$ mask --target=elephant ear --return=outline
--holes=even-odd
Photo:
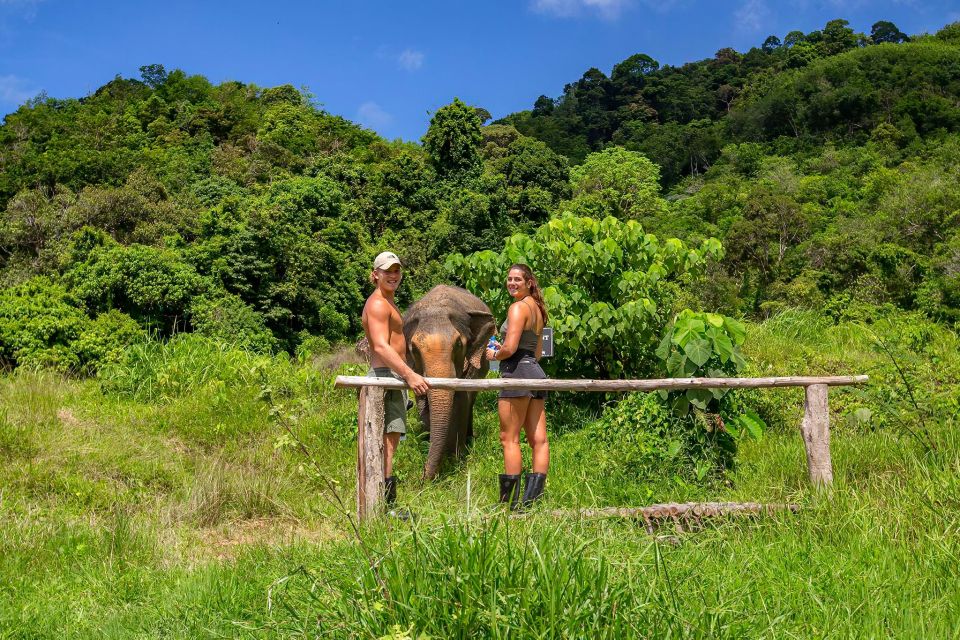
[[[470,335],[466,345],[465,360],[463,370],[465,378],[472,378],[479,375],[483,362],[484,354],[489,338],[495,333],[495,323],[492,314],[486,311],[470,311]]]
[[[371,351],[368,339],[365,337],[356,342],[355,349],[356,354],[362,357],[365,361],[369,363],[371,359]]]

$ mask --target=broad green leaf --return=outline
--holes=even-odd
[[[728,361],[732,357],[734,350],[734,346],[727,334],[711,326],[707,331],[707,335],[713,341],[713,349],[724,363]]]
[[[683,347],[684,352],[689,359],[699,367],[705,365],[712,355],[713,351],[709,341],[702,338],[697,338],[689,341]]]
[[[735,319],[728,317],[724,317],[724,325],[734,344],[738,345],[742,344],[746,336],[746,328],[744,324]]]
[[[724,429],[735,439],[739,439],[742,435],[742,430],[739,421],[735,419],[731,419],[724,422]]]
[[[735,366],[738,371],[742,369],[746,366],[746,362],[742,355],[735,349],[731,357],[731,361]]]
[[[852,426],[859,427],[868,426],[872,420],[873,413],[869,408],[861,407],[851,413],[848,419]]]
[[[709,402],[712,398],[712,395],[709,389],[688,389],[685,394],[692,405],[702,410],[706,409]]]
[[[722,315],[713,313],[705,313],[707,323],[713,327],[719,328],[723,326],[724,322],[724,319]]]
[[[678,352],[674,352],[666,361],[666,366],[668,374],[672,377],[684,377],[685,369],[686,357],[682,354]]]
[[[765,422],[753,411],[748,409],[744,414],[739,417],[739,422],[755,440],[760,440],[766,427]]]
[[[662,360],[666,360],[669,357],[672,338],[672,331],[667,331],[656,350],[654,354]]]
[[[693,317],[681,315],[676,321],[674,331],[674,342],[678,344],[682,347],[686,345],[687,342],[696,337],[702,336],[705,328],[702,321]]]
[[[672,402],[671,407],[675,414],[682,416],[687,414],[689,411],[690,404],[688,399],[685,394],[681,393],[676,396]]]

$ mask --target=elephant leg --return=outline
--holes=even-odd
[[[469,395],[468,404],[468,415],[466,439],[466,444],[467,446],[471,445],[474,435],[474,409],[476,398],[476,393],[472,391]]]
[[[469,422],[471,417],[469,402],[468,392],[457,392],[454,403],[455,407],[454,416],[454,420],[451,425],[451,439],[449,452],[456,456],[461,456],[465,452],[470,428]]]

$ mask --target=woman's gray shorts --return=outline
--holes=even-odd
[[[547,379],[546,375],[533,355],[522,355],[518,358],[511,357],[501,362],[500,371],[502,378],[523,379]],[[505,389],[500,391],[498,398],[507,398],[528,397],[536,399],[546,399],[547,391],[535,391],[511,389]]]
[[[384,433],[393,433],[406,434],[407,401],[408,395],[407,390],[386,389],[384,395]],[[367,377],[390,377],[400,380],[404,380],[387,367],[375,367],[368,372]]]

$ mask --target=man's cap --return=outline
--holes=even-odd
[[[374,269],[386,270],[395,264],[403,266],[398,257],[392,252],[386,251],[377,255],[373,264]]]

